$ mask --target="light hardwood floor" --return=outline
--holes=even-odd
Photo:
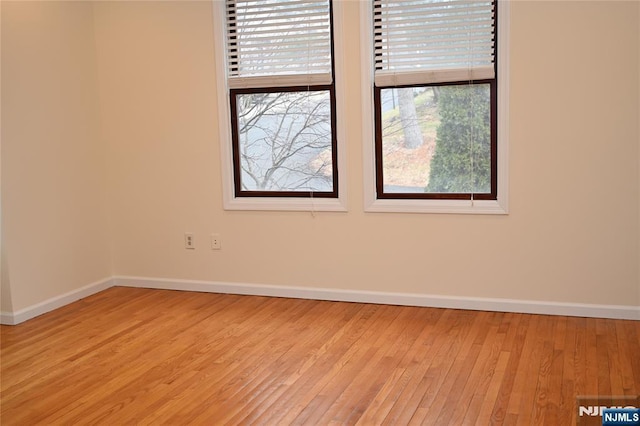
[[[324,425],[331,424],[392,425],[419,424],[515,424],[576,425],[576,395],[637,395],[640,391],[640,321],[631,321],[376,305],[140,289],[115,287],[17,326],[1,326],[0,379],[1,425],[80,424],[205,424]]]

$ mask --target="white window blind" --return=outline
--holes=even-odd
[[[408,84],[421,84],[494,78],[495,44],[495,14],[493,1],[487,0],[374,0],[375,84],[381,86]]]
[[[279,87],[286,86],[320,84],[331,84],[332,78],[330,10],[329,0],[227,0],[227,38],[226,43],[229,86],[233,88],[274,86]]]

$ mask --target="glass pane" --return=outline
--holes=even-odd
[[[331,73],[331,33],[330,4],[328,0],[309,0],[302,2],[298,0],[252,0],[227,2],[228,36],[228,51],[230,76],[267,76],[275,74],[290,74]]]
[[[259,191],[302,191],[329,192],[333,190],[331,107],[329,91],[308,91],[242,94],[236,95],[237,107],[242,190]]]
[[[385,193],[491,193],[490,84],[464,85],[389,89],[381,89],[383,172]]]

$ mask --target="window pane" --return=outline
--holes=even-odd
[[[245,0],[245,1],[227,1],[227,50],[229,70],[229,76],[234,77],[263,76],[301,74],[331,74],[331,31],[330,4],[328,0]]]
[[[479,79],[478,72],[486,78],[494,78],[495,48],[495,5],[492,0],[438,1],[376,0],[374,4],[374,45],[376,60],[376,82],[404,80],[404,72],[412,73],[423,71],[421,83],[466,81],[473,77]],[[452,71],[456,75],[465,77],[450,79]],[[397,85],[410,83],[396,82]]]
[[[331,192],[333,187],[332,138],[330,91],[319,91],[255,93],[236,95],[240,162],[241,172],[240,179],[242,191],[300,191]]]
[[[464,85],[399,88],[381,90],[381,103],[383,187],[385,193],[491,193],[491,149],[490,84]]]

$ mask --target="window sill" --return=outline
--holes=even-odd
[[[231,210],[262,211],[286,211],[327,212],[347,212],[346,200],[339,198],[297,198],[275,197],[249,197],[245,198],[237,197],[224,200],[224,210]]]
[[[460,214],[497,214],[501,215],[508,214],[506,203],[501,203],[496,200],[419,200],[377,199],[368,203],[365,207],[365,212],[396,213],[437,213]]]

